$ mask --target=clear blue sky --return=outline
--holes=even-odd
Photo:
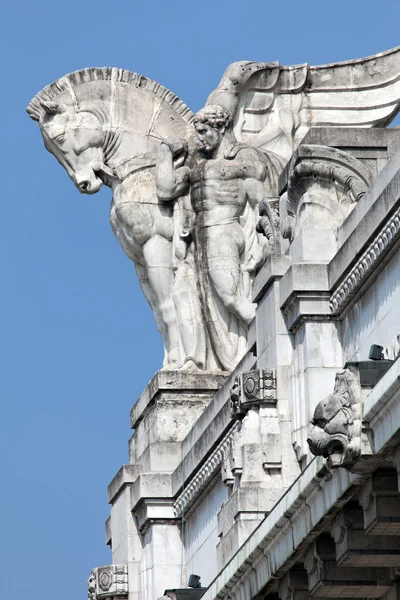
[[[131,69],[158,81],[180,96],[194,110],[200,109],[229,63],[238,60],[280,61],[282,65],[305,62],[317,64],[365,56],[400,45],[400,7],[398,0],[374,2],[353,0],[318,1],[212,0],[185,3],[180,0],[78,1],[27,0],[3,3],[0,48],[2,68],[1,101],[1,190],[2,196],[1,243],[1,388],[2,410],[0,444],[2,484],[1,503],[0,590],[2,599],[72,600],[86,599],[86,581],[92,567],[110,563],[110,552],[104,544],[104,522],[108,515],[106,487],[121,465],[128,461],[129,410],[163,360],[161,344],[148,307],[138,287],[134,270],[113,236],[108,221],[110,194],[106,188],[94,196],[81,196],[53,157],[44,150],[38,126],[25,115],[25,106],[39,89],[68,72],[88,66],[116,66]]]

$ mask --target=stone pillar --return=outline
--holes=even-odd
[[[291,264],[290,257],[272,255],[267,260],[265,264],[256,277],[253,286],[253,299],[257,303],[255,324],[256,333],[257,367],[261,369],[274,369],[276,373],[276,403],[275,410],[280,438],[279,443],[281,454],[281,474],[283,488],[287,488],[299,473],[300,469],[292,445],[292,431],[289,387],[292,358],[292,346],[291,335],[286,325],[284,315],[280,308],[281,281]]]
[[[343,367],[343,359],[340,324],[332,316],[329,305],[330,298],[327,263],[300,263],[291,265],[281,281],[280,305],[284,313],[287,327],[292,336],[293,350],[291,354],[289,381],[290,406],[292,418],[292,443],[296,451],[298,460],[303,461],[310,456],[307,441],[311,421],[317,403],[331,392],[334,386],[336,372]]]

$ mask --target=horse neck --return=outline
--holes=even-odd
[[[122,128],[112,124],[112,118],[108,107],[103,102],[97,101],[83,102],[80,108],[80,112],[87,112],[95,116],[99,122],[99,126],[102,131],[102,142],[101,146],[103,154],[104,164],[112,166],[112,162],[118,152],[122,137]]]
[[[131,130],[113,127],[115,128],[104,129],[103,154],[105,164],[110,168],[118,172],[121,178],[125,178],[127,175],[136,170],[155,166],[158,147],[158,141],[152,138],[148,137],[145,143],[143,143],[143,137],[147,137]]]
[[[122,129],[118,127],[114,127],[107,124],[102,126],[103,132],[103,137],[102,148],[104,160],[104,163],[108,166],[112,167],[118,164],[119,156],[118,156],[122,139]]]

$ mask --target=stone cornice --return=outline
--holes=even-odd
[[[386,222],[374,239],[361,256],[355,263],[350,271],[331,295],[330,305],[332,313],[338,313],[342,312],[359,290],[374,270],[377,264],[390,249],[400,237],[400,207],[395,212]]]
[[[329,521],[332,517],[330,511],[344,504],[352,493],[351,486],[358,481],[356,477],[344,469],[328,471],[320,457],[316,458],[290,487],[271,511],[213,581],[203,596],[203,600],[213,600],[218,597],[225,600],[230,597],[251,600],[273,579],[280,574],[287,560],[293,556],[293,550],[300,551],[315,538],[315,528],[323,521]],[[252,585],[248,585],[251,578]]]
[[[176,500],[174,504],[175,516],[180,517],[185,514],[190,506],[192,505],[214,476],[216,472],[220,467],[225,453],[229,450],[237,425],[235,424],[228,432],[214,450],[200,469],[184,488],[182,492]]]

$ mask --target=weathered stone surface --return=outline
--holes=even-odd
[[[306,554],[304,563],[308,574],[310,595],[314,597],[347,598],[379,598],[389,591],[392,581],[390,569],[379,569],[371,567],[367,569],[337,566],[335,558],[333,542],[326,540],[319,539],[312,544]]]
[[[349,508],[345,507],[336,517],[333,522],[332,529],[332,536],[335,542],[336,552],[336,558],[338,566],[369,567],[400,567],[400,540],[388,535],[368,535],[364,530],[364,523],[363,512],[361,508]]]
[[[287,189],[284,198],[286,205],[285,217],[281,221],[282,236],[292,241],[302,229],[333,230],[342,224],[358,201],[364,196],[371,182],[372,177],[368,168],[360,161],[347,153],[328,146],[310,145],[301,144],[291,159]],[[331,244],[331,253],[325,258],[330,259],[335,255],[336,247]]]
[[[398,487],[397,478],[394,473],[387,473],[383,472],[369,477],[360,492],[360,503],[363,508],[365,530],[368,535],[377,536],[375,535],[396,536],[400,536],[400,495]]]
[[[119,598],[127,598],[129,590],[128,585],[128,569],[126,565],[119,565],[115,564],[107,566],[94,568],[88,581],[88,600],[95,600]]]
[[[358,374],[347,369],[336,374],[334,393],[317,404],[312,422],[313,427],[307,441],[313,454],[327,457],[333,466],[342,466],[354,461],[361,454],[361,431],[362,427],[361,420],[361,388]]]

